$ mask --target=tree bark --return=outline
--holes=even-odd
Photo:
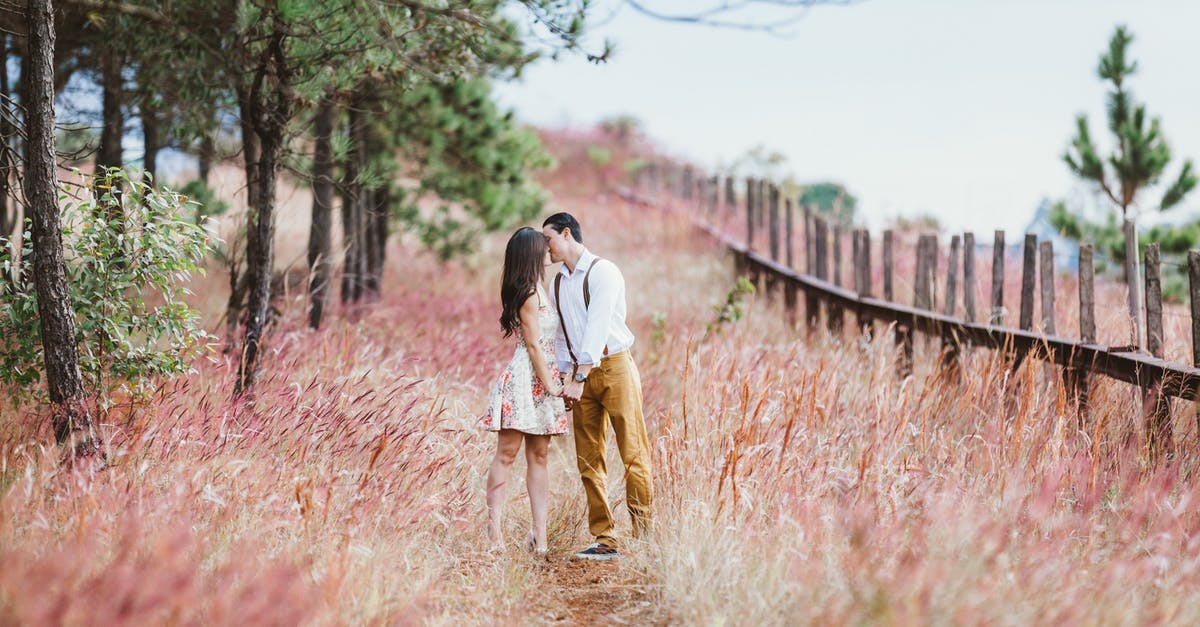
[[[240,86],[237,91],[239,107],[244,169],[246,181],[247,206],[252,207],[256,201],[256,194],[260,156],[259,142],[251,121],[252,109],[249,89]],[[237,334],[246,292],[248,288],[248,275],[251,271],[250,262],[247,255],[247,266],[243,274],[237,248],[236,237],[230,248],[230,296],[227,304],[225,353],[235,352],[238,348]],[[253,229],[247,229],[245,250],[249,250],[254,236]]]
[[[315,141],[313,167],[313,209],[307,260],[310,273],[309,286],[310,305],[309,314],[309,326],[314,329],[319,329],[328,300],[332,237],[331,224],[334,186],[333,181],[334,160],[332,146],[332,135],[336,121],[337,111],[331,95],[327,95],[320,100],[315,119]]]
[[[96,158],[96,168],[97,174],[107,167],[123,167],[121,141],[123,133],[123,117],[122,112],[123,96],[121,71],[122,61],[119,54],[109,46],[103,46],[100,53],[101,77],[103,94],[102,103],[102,127],[99,147]]]
[[[276,178],[285,140],[284,135],[293,111],[293,96],[290,82],[293,70],[287,66],[284,50],[284,35],[277,20],[273,20],[275,25],[269,45],[269,58],[250,99],[250,121],[258,141],[258,165],[254,196],[248,214],[247,261],[249,276],[249,289],[244,346],[235,389],[235,394],[242,395],[253,387],[258,377],[260,344],[268,321],[271,293],[271,276],[273,268],[274,214]]]
[[[30,98],[26,104],[28,117],[29,159],[24,183],[32,225],[33,251],[32,260],[34,281],[38,299],[39,319],[49,396],[52,407],[52,425],[57,441],[70,446],[74,456],[103,455],[102,443],[94,429],[81,374],[75,337],[75,321],[70,302],[64,262],[55,161],[53,61],[55,40],[51,0],[29,0],[27,6],[30,25],[28,92]]]
[[[1140,349],[1142,345],[1141,334],[1143,315],[1141,285],[1139,267],[1138,240],[1136,224],[1133,218],[1126,217],[1123,224],[1125,236],[1125,271],[1128,290],[1128,303],[1130,316],[1131,336],[1131,343]]]
[[[14,233],[16,225],[16,203],[10,203],[10,184],[15,167],[12,151],[12,139],[15,134],[15,129],[9,118],[10,109],[7,103],[10,98],[7,66],[9,57],[9,36],[6,32],[0,40],[2,51],[0,55],[0,105],[3,109],[3,113],[0,117],[0,239],[5,246]]]
[[[344,247],[344,265],[341,289],[341,300],[343,304],[357,303],[361,300],[363,267],[361,263],[363,258],[361,253],[363,224],[363,190],[360,180],[362,154],[366,154],[362,144],[363,115],[360,109],[361,103],[357,97],[350,105],[348,112],[348,136],[350,140],[350,149],[347,155],[343,175],[342,215]]]
[[[144,149],[143,168],[147,185],[152,185],[156,179],[157,171],[156,165],[158,154],[162,146],[161,127],[161,112],[158,105],[153,102],[153,95],[147,95],[141,105],[141,119],[143,134],[143,145]]]

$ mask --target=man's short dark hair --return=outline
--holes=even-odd
[[[547,217],[542,226],[550,226],[557,232],[561,234],[565,228],[569,228],[574,239],[581,244],[583,243],[583,237],[581,229],[576,218],[570,214],[565,212],[560,212]]]

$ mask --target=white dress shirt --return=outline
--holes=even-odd
[[[599,365],[606,348],[609,356],[627,350],[634,344],[634,336],[625,322],[627,313],[624,278],[617,266],[609,260],[599,259],[585,248],[572,273],[564,263],[560,268],[561,282],[557,296],[551,282],[551,304],[561,308],[562,322],[558,327],[555,345],[557,361],[562,372],[568,376],[573,367],[564,332],[570,335],[571,345],[579,364]],[[584,278],[594,261],[595,265],[588,280],[590,305],[585,308],[583,288]],[[561,303],[556,303],[555,298],[561,298]]]

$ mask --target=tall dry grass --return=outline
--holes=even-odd
[[[968,352],[957,384],[940,379],[930,368],[938,346],[919,341],[915,376],[896,380],[892,338],[880,327],[873,338],[806,336],[787,325],[778,299],[756,296],[742,320],[706,337],[704,331],[733,282],[731,261],[693,234],[685,218],[557,188],[556,207],[577,213],[593,251],[618,262],[625,274],[655,458],[657,527],[647,542],[630,544],[621,575],[651,595],[646,620],[692,624],[899,623],[1193,623],[1200,618],[1197,495],[1192,477],[1197,441],[1190,405],[1176,412],[1182,452],[1173,462],[1150,466],[1142,452],[1138,406],[1125,385],[1097,382],[1092,422],[1078,426],[1059,389],[1036,363],[1011,374],[990,352]],[[489,238],[474,257],[444,267],[403,238],[393,244],[383,303],[334,317],[322,332],[304,330],[300,305],[293,303],[269,340],[264,377],[252,402],[231,401],[234,365],[214,351],[189,376],[167,381],[151,404],[113,413],[105,425],[113,466],[96,476],[76,476],[58,466],[42,417],[29,409],[4,414],[0,439],[0,622],[30,624],[382,624],[515,624],[552,622],[571,613],[546,609],[555,572],[515,549],[497,558],[484,553],[484,480],[494,441],[476,428],[489,383],[513,349],[497,333],[499,256],[507,233]],[[569,437],[552,443],[551,560],[562,560],[589,540]],[[505,532],[515,546],[530,520],[518,461]],[[215,271],[194,286],[212,321],[219,317],[225,278]],[[622,529],[628,529],[619,476],[611,491]],[[570,590],[558,590],[549,603],[571,603]]]

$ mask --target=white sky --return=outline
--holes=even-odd
[[[614,39],[618,49],[609,63],[594,66],[575,54],[538,62],[519,82],[496,86],[502,103],[515,109],[523,121],[547,126],[588,125],[613,114],[632,113],[665,148],[710,167],[727,163],[759,143],[788,155],[791,172],[801,181],[827,179],[842,181],[860,200],[860,210],[874,227],[897,214],[933,213],[950,229],[1022,229],[1041,198],[1083,194],[1061,161],[1079,111],[1090,115],[1093,135],[1108,144],[1102,106],[1105,88],[1096,75],[1097,62],[1117,24],[1128,24],[1135,36],[1131,51],[1140,68],[1129,85],[1151,114],[1160,117],[1175,155],[1200,158],[1200,82],[1190,77],[1200,53],[1200,2],[1179,0],[869,0],[849,6],[816,7],[798,25],[792,38],[655,21],[624,7],[596,33]],[[1171,215],[1200,213],[1200,191]],[[599,0],[601,17],[613,9],[615,0]]]

